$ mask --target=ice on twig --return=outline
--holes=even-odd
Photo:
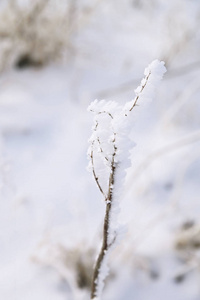
[[[163,61],[154,60],[145,70],[144,74],[145,76],[142,80],[140,85],[135,91],[135,98],[127,103],[123,106],[114,101],[96,100],[91,103],[87,110],[94,114],[94,124],[92,130],[92,134],[89,140],[90,145],[88,151],[89,161],[90,159],[89,168],[93,174],[98,187],[104,198],[107,208],[107,223],[108,228],[104,234],[104,243],[98,261],[96,276],[94,279],[95,290],[93,299],[100,299],[104,284],[105,279],[108,274],[108,257],[112,248],[118,243],[121,238],[123,232],[122,227],[118,223],[118,217],[120,210],[119,205],[123,189],[126,173],[126,169],[132,165],[128,154],[135,144],[129,138],[130,131],[133,127],[134,118],[132,111],[139,102],[148,100],[153,98],[155,89],[166,71]]]

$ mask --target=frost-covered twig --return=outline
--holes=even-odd
[[[126,170],[130,165],[129,152],[133,145],[129,139],[129,133],[132,127],[133,119],[131,115],[134,107],[138,104],[138,100],[144,100],[148,98],[152,98],[156,86],[161,79],[166,70],[163,62],[155,60],[144,70],[145,77],[141,82],[140,86],[135,91],[136,95],[135,99],[122,106],[113,101],[106,102],[105,100],[99,101],[96,100],[90,104],[88,110],[94,114],[94,125],[92,134],[90,140],[90,146],[88,152],[90,161],[89,165],[99,189],[103,195],[106,203],[106,209],[104,221],[103,236],[103,241],[100,253],[97,260],[94,270],[91,293],[91,299],[100,299],[104,285],[104,282],[108,274],[108,267],[107,263],[109,254],[119,241],[122,232],[122,228],[118,223],[117,219],[119,211],[119,201],[123,190],[123,186],[126,174]]]
[[[131,108],[130,109],[131,112],[132,110],[137,104],[137,102],[144,89],[148,82],[149,78],[151,74],[151,71],[149,70],[146,76],[142,81],[140,86],[139,87],[139,91],[135,94],[137,95],[134,100],[134,102]]]
[[[99,180],[96,174],[94,166],[94,158],[93,151],[92,149],[90,156],[92,165],[92,169],[93,175],[94,177],[98,187],[101,193],[106,197],[99,182]]]

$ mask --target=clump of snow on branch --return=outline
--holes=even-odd
[[[109,221],[108,240],[109,250],[106,252],[99,270],[96,296],[99,298],[102,292],[104,281],[108,274],[108,268],[107,264],[108,258],[111,248],[118,243],[122,236],[123,228],[118,223],[118,216],[120,211],[119,204],[124,184],[127,168],[131,167],[130,155],[130,151],[135,144],[130,140],[129,135],[131,129],[133,128],[134,116],[132,111],[139,101],[146,101],[153,98],[155,90],[166,71],[164,64],[162,61],[155,60],[146,68],[144,74],[145,76],[142,80],[140,85],[135,91],[135,98],[131,101],[126,103],[124,106],[120,105],[114,101],[94,100],[87,109],[94,114],[94,124],[92,130],[92,134],[89,140],[90,145],[88,150],[89,162],[89,168],[92,172],[99,189],[103,196],[106,203],[111,202]],[[112,176],[114,177],[112,183],[111,180]],[[110,193],[113,196],[110,198]]]
[[[150,100],[152,100],[154,96],[155,90],[163,76],[166,71],[166,69],[163,61],[155,60],[146,68],[145,69],[144,73],[145,77],[142,80],[139,86],[134,91],[136,96],[135,99],[125,104],[124,108],[127,113],[130,111],[137,105],[138,99],[140,99],[140,104],[146,103]]]
[[[106,196],[109,186],[109,178],[105,174],[109,175],[111,171],[112,157],[114,154],[114,163],[117,168],[117,174],[120,174],[115,179],[115,190],[117,187],[121,188],[122,184],[118,185],[119,181],[123,183],[125,175],[125,170],[130,166],[129,153],[130,149],[135,145],[129,138],[129,133],[133,126],[134,118],[135,117],[130,114],[134,107],[138,104],[138,100],[152,99],[154,95],[155,89],[166,71],[163,61],[154,60],[145,70],[144,74],[145,76],[142,80],[140,86],[135,91],[136,96],[132,101],[128,102],[123,106],[114,101],[96,100],[89,105],[88,110],[94,114],[94,124],[92,130],[92,134],[89,140],[90,145],[88,150],[89,162],[88,170],[95,171],[100,187],[101,186],[103,193]]]

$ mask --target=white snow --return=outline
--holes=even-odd
[[[145,66],[156,57],[166,62],[167,74],[159,85],[153,101],[146,105],[148,99],[143,98],[132,112],[130,138],[136,143],[137,147],[118,139],[121,149],[131,149],[131,165],[124,183],[124,190],[120,199],[120,212],[117,223],[127,225],[127,233],[121,243],[110,253],[109,262],[110,272],[103,291],[103,300],[142,300],[160,299],[199,300],[199,268],[191,267],[199,264],[199,252],[198,243],[182,249],[175,247],[181,238],[186,236],[183,228],[194,223],[195,228],[199,227],[200,162],[199,103],[200,90],[199,51],[199,1],[174,0],[138,1],[125,0],[95,1],[84,0],[77,9],[84,7],[85,15],[71,41],[73,48],[70,58],[63,65],[53,64],[43,68],[5,71],[0,78],[0,183],[1,190],[0,213],[0,299],[11,300],[63,300],[88,300],[90,292],[87,286],[86,274],[90,273],[101,244],[102,223],[105,204],[90,173],[86,171],[88,140],[93,125],[87,107],[93,99],[106,99],[93,105],[93,110],[105,105],[115,116],[112,126],[116,132],[126,134],[127,124],[123,123],[119,112],[128,100],[133,103],[135,88],[139,85],[135,95],[141,91],[140,81]],[[101,132],[103,150],[110,155],[113,149],[109,139],[113,140],[113,134],[110,130],[110,117],[101,115],[97,119],[105,123],[106,130]],[[101,185],[106,187],[108,165],[97,143]],[[147,91],[151,93],[165,69],[161,64]],[[184,271],[183,280],[177,283],[176,275]],[[123,169],[129,166],[127,154]],[[118,161],[123,158],[123,151],[118,153]]]

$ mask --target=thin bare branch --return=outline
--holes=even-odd
[[[149,73],[145,78],[146,81],[145,82],[142,86],[141,89],[140,93],[135,97],[134,103],[130,109],[129,111],[133,111],[131,110],[136,106],[141,93],[142,93],[147,84],[148,81],[151,74],[151,72],[149,72]]]
[[[98,137],[97,136],[97,141],[99,145],[100,152],[103,154],[105,153],[104,152],[101,146],[100,138]],[[104,159],[108,162],[109,160],[104,154]]]
[[[100,152],[103,154],[104,154],[104,152],[102,148],[100,139],[101,138],[97,137],[97,141],[99,145]],[[98,126],[98,122],[96,120],[96,124],[94,130],[95,131],[97,131]],[[104,155],[104,159],[108,162],[109,161],[107,157]]]
[[[106,111],[101,111],[97,114],[106,114],[112,118],[113,120],[113,117],[111,113]]]
[[[108,237],[110,225],[110,217],[112,204],[113,194],[113,190],[115,174],[116,169],[115,158],[117,148],[114,144],[114,149],[115,149],[112,156],[111,169],[110,175],[109,178],[109,184],[107,198],[106,211],[104,220],[103,235],[103,240],[102,247],[95,266],[94,271],[92,283],[91,295],[91,299],[95,298],[97,292],[98,280],[99,275],[101,266],[105,257],[107,250],[112,246],[116,239],[116,235],[114,238],[112,242],[108,244]],[[113,143],[116,142],[114,138]]]
[[[100,191],[103,195],[106,201],[106,196],[99,182],[98,176],[96,174],[94,164],[94,154],[92,149],[90,156],[91,157],[92,169],[93,175],[97,185]]]

